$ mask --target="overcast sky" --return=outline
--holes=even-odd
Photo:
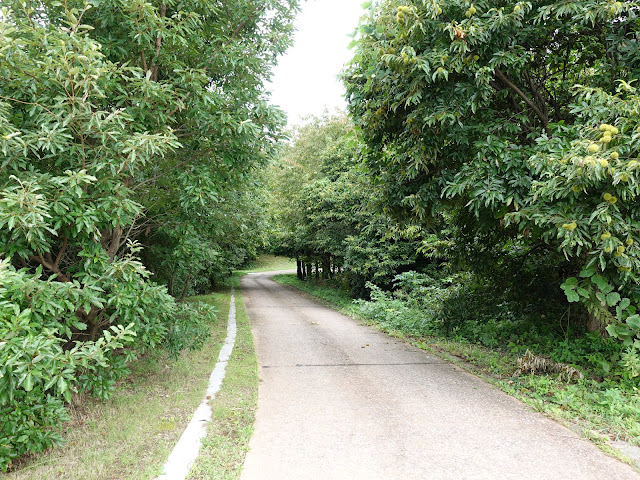
[[[273,83],[266,86],[272,91],[272,103],[281,107],[288,115],[290,125],[299,123],[301,117],[310,114],[321,115],[326,107],[331,113],[337,108],[344,109],[346,105],[343,96],[345,91],[337,78],[345,63],[353,56],[353,50],[348,49],[352,34],[358,23],[359,18],[364,12],[361,5],[365,0],[307,0],[302,2],[302,9],[296,20],[296,32],[294,38],[294,44],[280,60],[274,72]]]

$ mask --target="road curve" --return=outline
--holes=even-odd
[[[572,479],[640,479],[632,468],[608,456],[564,427],[532,411],[518,401],[449,363],[365,326],[322,305],[293,289],[279,285],[270,279],[271,273],[246,275],[242,280],[242,291],[253,330],[260,369],[259,399],[255,428],[242,473],[242,480],[421,479]]]

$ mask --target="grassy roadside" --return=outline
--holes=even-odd
[[[132,374],[120,384],[109,400],[101,401],[86,397],[75,399],[71,412],[72,421],[65,425],[65,445],[20,461],[15,470],[0,476],[9,480],[141,480],[152,479],[161,473],[161,468],[201,400],[225,337],[231,284],[238,287],[240,275],[253,271],[283,270],[295,268],[295,262],[285,258],[267,255],[258,258],[244,270],[238,272],[214,293],[193,298],[217,306],[218,318],[211,328],[212,334],[202,350],[184,353],[176,360],[171,360],[162,353],[152,352],[131,365]],[[196,464],[191,478],[238,478],[251,433],[257,398],[257,367],[250,328],[240,290],[236,294],[238,333],[236,344],[222,388],[212,403],[214,414],[202,452],[202,459]]]
[[[212,420],[208,427],[201,451],[188,477],[190,480],[203,479],[238,479],[240,475],[252,433],[257,402],[258,380],[257,362],[249,320],[246,311],[241,291],[237,290],[235,294],[237,333],[235,346],[228,365],[222,387],[211,404],[213,412]],[[242,273],[237,271],[231,280],[235,286],[239,286],[239,279]]]
[[[244,268],[235,273],[241,274],[255,272],[275,271],[296,269],[296,261],[288,258],[265,254],[260,256],[251,262]]]
[[[132,374],[120,384],[109,400],[100,401],[89,398],[77,398],[72,410],[72,420],[65,428],[65,445],[23,461],[17,470],[2,477],[12,480],[47,480],[51,479],[90,480],[140,480],[156,478],[163,464],[201,401],[226,332],[226,324],[229,301],[229,288],[196,299],[215,305],[218,310],[218,318],[211,328],[212,334],[202,350],[184,353],[176,360],[171,360],[161,353],[151,353],[131,365]]]
[[[229,362],[221,389],[211,404],[213,412],[212,420],[207,429],[207,435],[203,441],[202,449],[188,477],[189,480],[219,479],[230,480],[239,478],[252,434],[258,396],[258,369],[251,328],[240,288],[240,279],[245,273],[295,269],[295,262],[286,258],[263,254],[244,269],[234,273],[227,283],[237,288],[235,297],[237,333],[235,346]]]
[[[274,275],[273,279],[279,283],[290,286],[309,294],[321,300],[322,302],[344,314],[362,320],[359,314],[360,310],[351,297],[344,291],[337,289],[327,282],[321,280],[313,282],[300,281],[295,275],[289,274]]]
[[[568,384],[552,375],[513,375],[518,368],[518,355],[507,350],[489,348],[476,344],[439,337],[414,337],[397,330],[364,319],[360,313],[360,309],[345,292],[328,283],[301,282],[293,275],[279,275],[273,278],[283,284],[291,286],[316,297],[345,314],[354,317],[391,335],[402,339],[420,348],[444,358],[479,376],[540,412],[560,422],[596,444],[606,452],[628,462],[640,471],[640,449],[634,447],[640,440],[640,400],[637,395],[633,398],[620,392],[620,399],[605,399],[604,396],[617,394],[615,389],[598,391],[593,388],[594,384],[587,379]],[[614,442],[617,448],[623,448],[629,456],[613,449]]]

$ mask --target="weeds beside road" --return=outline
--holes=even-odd
[[[152,351],[131,365],[132,374],[120,383],[109,400],[99,401],[87,396],[75,398],[71,411],[72,421],[65,426],[66,443],[61,447],[19,461],[15,468],[4,476],[8,480],[149,480],[159,475],[163,465],[201,401],[225,337],[231,285],[239,286],[239,276],[252,271],[295,269],[295,263],[280,257],[262,256],[245,270],[237,272],[213,293],[192,298],[215,306],[218,311],[217,320],[210,325],[211,335],[201,350],[185,352],[176,360],[172,360],[162,351]],[[201,454],[189,478],[238,478],[252,429],[257,395],[257,368],[250,327],[239,290],[236,299],[238,334],[234,351],[228,365],[224,383],[212,403],[213,416]]]

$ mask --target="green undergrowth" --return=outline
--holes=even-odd
[[[216,306],[218,318],[211,326],[211,335],[201,350],[184,352],[175,360],[170,358],[162,351],[148,354],[131,365],[131,374],[118,384],[111,398],[103,401],[87,397],[75,397],[71,408],[71,421],[64,426],[65,444],[41,454],[22,459],[13,470],[2,477],[11,480],[56,480],[60,479],[81,480],[135,480],[152,479],[161,473],[161,468],[203,397],[210,373],[217,360],[220,348],[226,334],[229,288],[225,287],[218,292],[194,299]]]
[[[222,387],[212,403],[213,416],[208,428],[201,452],[192,469],[188,478],[192,480],[201,479],[238,479],[240,475],[252,433],[257,403],[258,377],[257,362],[250,325],[240,290],[236,290],[236,312],[237,334],[235,346],[228,365]],[[240,272],[236,272],[229,282],[239,288]]]
[[[508,322],[492,319],[482,322],[458,323],[453,329],[447,324],[430,321],[429,290],[422,291],[421,310],[407,299],[373,290],[371,302],[353,301],[339,282],[323,281],[319,282],[298,280],[295,275],[280,275],[275,277],[276,281],[299,289],[316,297],[339,310],[381,330],[455,363],[490,382],[539,411],[565,424],[573,430],[608,450],[607,442],[620,440],[640,446],[640,395],[636,378],[605,377],[603,368],[611,367],[603,363],[617,346],[605,339],[595,336],[569,337],[559,338],[546,331],[534,331],[524,318],[521,323],[512,319],[513,326],[507,326]],[[518,372],[526,350],[554,365],[568,365],[581,373],[583,377],[566,381],[555,374],[528,373]],[[442,300],[447,292],[430,292],[437,295],[433,302]],[[469,309],[471,315],[481,315],[481,311]]]
[[[252,431],[257,399],[257,364],[250,327],[239,287],[240,277],[249,271],[285,270],[296,266],[288,259],[269,255],[257,258],[249,269],[237,272],[213,293],[190,298],[216,307],[218,320],[210,324],[211,335],[201,350],[184,352],[176,359],[171,358],[162,350],[152,351],[130,365],[131,374],[119,383],[110,399],[100,400],[87,396],[75,396],[70,409],[71,421],[64,424],[65,445],[40,454],[22,458],[1,478],[9,480],[138,480],[153,479],[161,473],[162,467],[202,399],[226,335],[231,286],[236,287],[237,333],[236,343],[221,390],[212,402],[213,418],[199,458],[189,478],[238,478],[240,473]]]
[[[296,268],[296,261],[286,257],[264,254],[252,261],[246,266],[236,273],[262,272],[271,271],[290,270]]]

